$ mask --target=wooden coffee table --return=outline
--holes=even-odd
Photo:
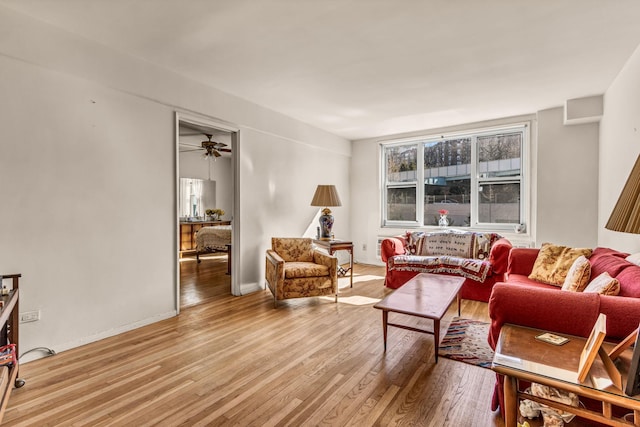
[[[387,338],[387,327],[392,326],[417,332],[427,333],[434,336],[435,363],[438,359],[440,321],[453,301],[457,298],[458,310],[460,316],[460,303],[459,292],[465,279],[460,277],[427,273],[421,273],[416,276],[373,306],[382,310],[384,348],[386,352]],[[429,319],[433,319],[433,330],[426,330],[400,324],[388,322],[389,312],[392,312]]]

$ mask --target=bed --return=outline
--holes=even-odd
[[[196,254],[197,262],[200,263],[199,255],[203,253],[218,252],[216,251],[227,252],[231,242],[231,237],[232,225],[223,225],[221,226],[212,226],[202,227],[196,234]]]

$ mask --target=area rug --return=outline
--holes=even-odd
[[[489,346],[487,339],[489,328],[489,323],[485,322],[454,317],[449,327],[445,336],[440,343],[439,352],[439,356],[485,368],[490,368],[493,357],[493,351]]]

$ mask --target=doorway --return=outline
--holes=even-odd
[[[231,295],[235,285],[232,260],[232,253],[238,249],[234,243],[236,210],[235,165],[239,138],[238,130],[226,124],[198,117],[190,117],[178,112],[176,119],[177,160],[176,165],[177,259],[176,274],[177,278],[176,305],[177,311],[190,306],[215,301],[218,297]]]

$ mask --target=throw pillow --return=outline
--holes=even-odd
[[[576,292],[582,292],[589,282],[591,271],[591,267],[589,261],[584,255],[580,255],[574,262],[568,272],[562,287],[562,290]]]
[[[587,286],[584,290],[585,293],[598,293],[604,295],[618,295],[620,291],[620,284],[618,280],[611,277],[608,272],[604,272],[592,280]]]
[[[640,253],[633,253],[635,254],[631,254],[625,258],[625,260],[640,266]]]
[[[415,255],[416,253],[417,244],[425,233],[426,232],[420,231],[406,231],[407,251],[410,254]]]
[[[503,237],[497,233],[493,233],[487,232],[488,233],[475,232],[475,244],[473,248],[473,252],[472,257],[476,259],[482,259],[480,260],[488,259],[490,254],[491,248],[496,241]]]
[[[574,248],[547,243],[543,243],[536,259],[531,273],[529,279],[557,286],[562,286],[566,278],[568,272],[574,262],[581,254],[587,258],[591,256],[592,249],[584,248]]]

